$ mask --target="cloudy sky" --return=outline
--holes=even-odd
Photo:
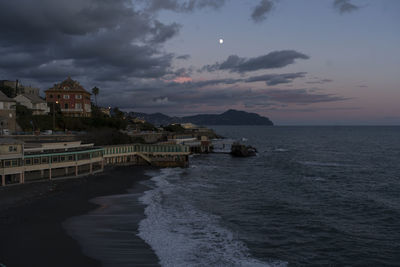
[[[269,117],[278,125],[294,124],[400,124],[400,1],[396,0],[34,0],[0,1],[0,79],[19,80],[24,84],[36,86],[44,90],[70,76],[89,90],[95,86],[100,87],[99,104],[106,106],[117,106],[128,111],[161,112],[171,115],[190,115],[200,113],[220,113],[231,108],[255,112]]]

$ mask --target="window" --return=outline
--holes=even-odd
[[[60,98],[62,97],[59,95],[57,95],[58,100]]]
[[[53,98],[53,95],[51,94],[50,93],[49,98]]]
[[[82,108],[82,104],[80,103],[76,103],[75,106],[76,109],[81,109]]]
[[[39,164],[40,162],[40,158],[34,158],[34,161],[33,159],[34,164]]]
[[[68,109],[68,103],[65,103],[64,106],[65,109]]]
[[[70,95],[63,95],[63,98],[66,99],[70,99]]]
[[[82,99],[82,95],[78,94],[74,96],[76,97],[74,98],[78,99]]]
[[[9,146],[9,152],[12,152],[13,150],[13,146]]]
[[[31,165],[31,159],[25,159],[25,165]]]

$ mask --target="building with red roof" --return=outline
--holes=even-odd
[[[46,102],[52,105],[57,105],[60,107],[61,111],[64,116],[77,117],[91,117],[91,102],[90,98],[91,94],[87,91],[76,81],[69,77],[61,83],[55,85],[51,88],[45,91],[46,97]]]

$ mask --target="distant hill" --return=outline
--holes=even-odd
[[[139,117],[153,124],[158,125],[167,125],[173,123],[185,123],[189,122],[198,125],[273,125],[273,122],[269,118],[261,116],[255,113],[250,113],[243,111],[239,111],[231,109],[221,114],[208,114],[189,116],[178,118],[180,117],[170,117],[164,114],[160,113],[149,114],[132,112],[129,114],[132,116]]]

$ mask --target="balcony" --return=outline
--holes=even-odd
[[[61,109],[61,112],[83,112],[83,109],[81,108],[76,108],[72,109]]]

